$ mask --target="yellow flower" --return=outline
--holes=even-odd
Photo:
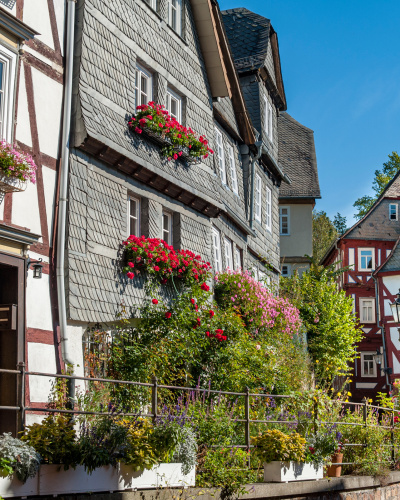
[[[348,383],[352,383],[353,381],[352,380],[348,380]]]
[[[319,360],[315,360],[315,363],[318,364],[319,362]]]
[[[347,394],[350,398],[352,396],[351,392],[348,392]]]
[[[371,403],[374,401],[371,399],[369,399],[368,402]]]
[[[340,397],[341,395],[341,394],[339,391],[337,394],[337,397]]]

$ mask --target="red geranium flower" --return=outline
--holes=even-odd
[[[160,270],[159,266],[154,266],[154,271],[158,272]]]
[[[165,314],[165,318],[168,319],[170,319],[172,315],[172,313],[170,312],[166,312]]]
[[[209,291],[210,289],[210,288],[206,283],[202,283],[200,287],[201,289],[205,291]]]
[[[134,274],[133,272],[129,272],[128,271],[127,276],[129,279],[133,279],[134,278]]]
[[[196,301],[194,300],[196,299],[192,298],[191,297],[190,302],[194,305]]]
[[[210,318],[212,318],[215,314],[216,313],[212,310],[209,311]]]
[[[154,298],[153,300],[152,298],[152,303],[156,305],[158,304],[158,300]]]
[[[132,262],[128,262],[128,266],[131,268],[134,268],[134,264]]]

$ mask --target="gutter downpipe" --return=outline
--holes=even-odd
[[[250,211],[250,227],[253,231],[254,230],[253,226],[254,216],[254,189],[255,169],[255,165],[256,161],[258,161],[262,154],[262,145],[263,145],[262,141],[258,141],[254,144],[257,148],[257,154],[251,161],[251,188]]]
[[[75,11],[76,0],[67,0],[67,19],[66,34],[67,38],[66,43],[66,55],[64,97],[63,122],[62,127],[62,154],[59,203],[57,245],[57,261],[56,268],[58,305],[62,356],[68,371],[73,373],[73,365],[71,353],[71,346],[67,334],[67,321],[66,306],[65,283],[65,252],[66,230],[67,201],[69,165],[70,137],[72,94],[73,64]]]
[[[386,382],[389,392],[391,389],[391,385],[389,381],[389,375],[387,372],[388,365],[387,356],[385,336],[385,331],[384,327],[380,323],[379,300],[378,287],[377,278],[371,272],[371,276],[374,281],[375,285],[376,307],[377,328],[380,328],[382,337],[383,351],[384,366],[385,372]]]

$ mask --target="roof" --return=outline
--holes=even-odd
[[[220,12],[223,20],[235,63],[240,62],[241,69],[248,69],[248,67],[258,69],[262,67],[267,56],[271,24],[270,20],[257,14],[252,12],[245,8],[236,8]]]
[[[288,175],[292,184],[282,184],[280,188],[279,198],[321,198],[315,149],[314,138],[314,131],[298,122],[285,112],[281,112],[278,121],[278,141],[279,163],[284,173]]]

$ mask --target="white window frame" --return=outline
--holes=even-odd
[[[375,248],[358,248],[358,269],[359,271],[368,272],[375,270]],[[371,252],[372,258],[372,266],[371,268],[367,267],[362,267],[362,258],[367,256],[362,256],[362,252],[365,252],[363,251],[367,251]]]
[[[135,107],[142,104],[142,98],[141,100],[142,95],[146,96],[146,102],[143,104],[147,104],[150,101],[152,101],[152,95],[153,85],[152,74],[147,70],[139,64],[136,64],[135,75],[135,84],[134,82],[135,92]],[[147,80],[147,93],[143,91],[142,86],[142,76]],[[137,99],[136,97],[137,92]]]
[[[242,250],[237,246],[236,245],[234,251],[235,265],[235,269],[242,269],[243,265],[242,264]]]
[[[181,36],[182,32],[182,0],[167,0],[167,23],[177,34]],[[173,17],[174,11],[176,16],[175,19],[175,27],[174,24],[174,19]]]
[[[162,213],[162,238],[167,244],[168,245],[172,246],[173,242],[172,240],[173,236],[173,214],[167,210],[163,210]],[[166,217],[167,219],[167,227],[165,227],[164,222],[164,218]],[[167,232],[167,240],[165,237],[165,232]]]
[[[169,113],[171,117],[172,117],[181,124],[182,120],[182,97],[180,96],[176,93],[169,87],[167,87],[166,102],[166,109]],[[176,115],[172,115],[172,101],[175,101],[177,104],[177,111]]]
[[[291,268],[290,264],[282,264],[281,272],[281,276],[283,277],[287,277],[291,275]],[[283,271],[284,267],[285,268],[287,269],[287,273],[285,274]]]
[[[267,97],[264,97],[264,130],[270,142],[273,142],[273,108]]]
[[[228,160],[230,168],[231,180],[231,184],[232,190],[237,196],[238,194],[238,188],[237,175],[234,157],[234,150],[232,146],[228,144]]]
[[[129,195],[127,201],[127,235],[130,236],[131,234],[130,230],[131,224],[131,219],[134,218],[137,222],[137,230],[135,236],[140,237],[140,232],[141,216],[140,218],[141,207],[140,198],[133,196]],[[136,216],[132,216],[131,213],[131,201],[135,201],[137,205],[136,206]]]
[[[393,203],[389,204],[389,220],[398,220],[398,204],[396,203]],[[391,215],[392,215],[391,212],[392,207],[396,208],[395,209],[395,218],[392,218]]]
[[[230,270],[234,270],[233,255],[233,245],[232,240],[226,237],[224,237],[225,261],[226,267],[226,268]]]
[[[377,376],[377,366],[373,358],[374,353],[376,352],[362,352],[360,353],[361,367],[361,377],[364,378],[376,378]],[[367,355],[372,357],[372,360],[365,360],[369,362],[372,361],[373,374],[365,374],[364,372],[364,368],[365,356]]]
[[[218,128],[215,128],[216,146],[217,155],[218,159],[220,176],[221,177],[221,181],[226,185],[226,172],[225,157],[223,143],[223,139],[222,134]]]
[[[153,10],[156,10],[157,5],[156,4],[156,0],[144,0],[146,4],[147,3]]]
[[[262,182],[260,174],[256,174],[255,181],[255,220],[261,223],[261,219],[262,217],[261,213],[262,199]]]
[[[266,185],[266,228],[270,233],[272,230],[272,191],[270,187]]]
[[[254,265],[252,267],[252,271],[253,277],[257,282],[258,280],[258,266]]]
[[[371,297],[364,297],[359,299],[359,313],[360,323],[375,323],[375,298]],[[363,311],[364,311],[364,303],[367,302],[371,302],[371,319],[365,319]]]
[[[212,231],[213,243],[214,262],[215,268],[215,272],[222,272],[222,264],[221,243],[221,237],[220,233],[217,228],[216,229],[213,225]]]
[[[17,55],[13,52],[2,45],[0,45],[0,62],[4,64],[4,68],[2,86],[2,99],[0,109],[0,138],[10,143],[12,142],[13,121],[15,89],[16,67]]]
[[[280,206],[279,209],[279,219],[280,231],[280,235],[287,236],[291,235],[290,234],[290,206]],[[287,232],[283,233],[283,226],[282,221],[283,217],[287,217]],[[287,214],[283,214],[282,212],[283,210],[287,210]]]

